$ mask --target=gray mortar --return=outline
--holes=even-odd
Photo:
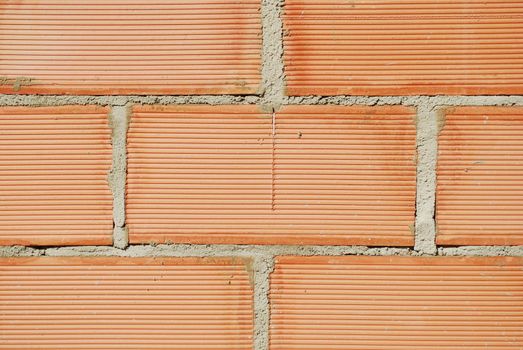
[[[110,246],[80,246],[70,247],[34,248],[19,246],[0,246],[0,256],[4,257],[27,256],[83,256],[106,257],[112,256],[123,257],[229,257],[252,258],[273,258],[277,256],[293,255],[298,256],[435,256],[431,254],[427,254],[410,248],[386,247],[348,246],[321,246],[307,245],[303,246],[287,245],[206,245],[178,244],[160,244],[158,245],[131,245],[124,249],[120,249]],[[477,255],[482,256],[523,256],[523,246],[459,246],[457,247],[441,247],[437,249],[436,255],[441,256]]]
[[[262,0],[261,5],[262,27],[262,53],[261,57],[262,93],[262,98],[260,102],[267,112],[277,111],[283,103],[285,92],[283,52],[283,23],[282,19],[283,7],[283,0]]]
[[[113,220],[114,224],[113,237],[113,243],[116,248],[125,248],[128,244],[128,233],[125,224],[125,201],[127,162],[126,140],[129,123],[130,113],[130,108],[127,106],[114,106],[111,110],[109,120],[109,124],[112,131],[112,166],[108,176],[109,185],[113,195]]]
[[[464,246],[462,247],[442,247],[438,248],[438,255],[445,256],[523,256],[523,246]]]
[[[436,254],[436,246],[435,241],[436,235],[435,218],[436,173],[437,151],[437,142],[438,128],[437,119],[434,111],[425,105],[420,105],[417,110],[417,134],[416,138],[417,148],[416,206],[415,229],[415,250],[427,254]]]
[[[46,95],[0,95],[0,105],[7,106],[51,106],[74,105],[90,105],[113,106],[125,106],[131,104],[151,104],[168,105],[195,104],[218,105],[234,105],[259,104],[260,100],[260,96],[248,95],[244,96],[230,95],[203,95],[181,96],[157,96],[153,95],[147,96],[94,96],[86,95],[80,96]]]
[[[303,246],[289,245],[206,245],[180,244],[159,244],[157,245],[131,245],[124,249],[107,246],[88,246],[70,247],[40,248],[41,255],[52,256],[115,256],[138,257],[222,257],[265,258],[286,255],[311,256],[342,256],[346,255],[385,256],[401,255],[406,256],[419,256],[424,255],[410,248],[380,247],[354,246],[321,246],[307,245]]]
[[[265,95],[261,97],[253,95],[242,96],[234,95],[202,95],[180,96],[157,96],[153,95],[143,96],[132,95],[128,96],[96,96],[88,95],[74,96],[52,95],[0,95],[0,106],[47,106],[80,105],[123,106],[130,104],[151,104],[168,105],[191,104],[222,105],[230,104],[235,105],[261,104],[266,103],[277,108],[278,104],[287,105],[364,105],[368,106],[385,105],[427,106],[432,108],[436,106],[523,106],[523,96],[517,95],[489,96],[428,96],[424,95],[402,96],[294,96],[283,97],[279,95],[278,91],[284,91],[284,81],[283,74],[281,78],[276,77],[270,85],[269,78],[265,79],[271,87]],[[269,102],[272,98],[274,103]],[[277,85],[276,81],[281,81]],[[275,87],[280,84],[280,88]]]
[[[45,250],[43,249],[36,249],[28,247],[22,246],[0,246],[0,257],[15,257],[40,256],[45,254]]]
[[[269,350],[270,316],[270,299],[269,295],[270,291],[270,275],[274,269],[274,259],[270,257],[258,257],[253,260],[252,270],[253,276],[254,299],[254,303],[253,307],[255,324],[254,322],[253,337],[254,349],[259,350]]]

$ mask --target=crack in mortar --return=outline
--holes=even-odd
[[[109,116],[109,125],[112,131],[111,137],[112,149],[112,166],[108,176],[108,180],[109,186],[113,195],[113,221],[114,225],[113,232],[113,242],[114,246],[121,249],[127,247],[128,243],[128,232],[125,223],[125,200],[127,165],[127,158],[126,141],[130,118],[130,106],[113,106]]]

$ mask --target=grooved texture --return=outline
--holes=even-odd
[[[271,326],[270,349],[338,349],[379,350],[414,349],[418,350],[453,349],[521,349],[523,342],[523,258],[471,258],[363,257],[277,257],[275,270],[271,278]]]
[[[414,109],[400,107],[286,106],[274,115],[260,112],[256,106],[135,106],[128,136],[129,157],[127,219],[130,243],[160,242],[266,244],[379,244],[413,245],[413,235],[409,227],[414,220],[415,180],[415,146]]]
[[[244,263],[240,259],[162,258],[20,258],[0,259],[0,328],[0,349],[130,349],[252,349],[252,292]]]
[[[55,245],[112,244],[112,196],[107,183],[107,175],[111,165],[111,137],[108,125],[108,109],[104,107],[90,106],[66,106],[62,107],[0,107],[0,244],[9,245]]]
[[[373,107],[317,106],[285,106],[276,114],[275,137],[274,202],[275,218],[285,224],[289,233],[299,232],[301,239],[298,243],[393,245],[413,245],[413,235],[410,228],[414,224],[416,181],[414,109],[396,106]]]
[[[257,106],[203,106],[134,106],[128,137],[128,180],[127,223],[129,227],[129,238],[131,243],[159,241],[202,243],[239,243],[251,236],[251,241],[262,235],[268,222],[263,220],[271,210],[271,156],[272,152],[271,131],[272,119],[270,114],[262,113]]]
[[[441,111],[446,122],[439,136],[439,150],[437,176],[437,194],[436,217],[438,228],[437,243],[444,245],[506,245],[523,244],[523,107],[459,107]]]
[[[74,94],[219,94],[232,93],[239,94],[256,93],[260,79],[261,24],[259,1],[255,0],[210,0],[203,2],[176,0],[157,0],[151,3],[138,0],[77,1],[69,0],[18,0],[0,2],[0,93]]]
[[[523,3],[518,0],[417,0],[385,0],[381,1],[367,0],[344,1],[340,0],[285,0],[284,34],[287,92],[291,95],[333,95],[340,94],[363,95],[454,94],[523,94]]]

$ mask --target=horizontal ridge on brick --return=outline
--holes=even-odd
[[[40,0],[34,1],[0,2],[0,93],[13,94],[82,94],[105,95],[132,94],[251,94],[258,93],[261,76],[261,25],[260,4],[258,0],[188,2],[180,0],[159,0],[152,2],[129,0],[83,1],[67,0],[63,1]]]
[[[285,46],[285,68],[288,95],[428,95],[523,94],[523,2],[516,0],[419,0],[415,1],[393,0],[374,1],[364,0],[346,1],[286,0],[284,8]]]
[[[461,349],[520,350],[523,343],[523,306],[521,299],[523,288],[523,257],[409,257],[387,256],[307,257],[289,256],[276,258],[275,269],[271,276],[270,305],[271,309],[270,350],[305,349],[315,350],[334,349],[359,350],[432,350],[436,349],[449,350]]]
[[[0,336],[0,349],[60,349],[81,350],[118,349],[140,350],[161,349],[195,349],[208,350],[219,349],[252,350],[253,338],[253,292],[251,284],[250,260],[238,258],[136,258],[114,257],[37,257],[25,258],[0,258],[1,309],[0,322],[2,329]]]
[[[497,107],[473,106],[444,108],[440,112],[442,129],[439,135],[438,148],[436,222],[438,227],[437,245],[523,245],[523,107]]]
[[[111,165],[111,130],[108,124],[109,108],[97,106],[58,106],[54,107],[0,107],[0,245],[112,245],[112,232],[113,228],[112,207],[113,201],[107,178]]]
[[[416,177],[414,108],[399,106],[366,107],[360,106],[285,106],[273,115],[263,111],[257,106],[194,106],[137,106],[133,107],[128,139],[127,223],[130,243],[162,242],[260,244],[353,244],[413,246],[414,240],[412,228],[414,222]]]

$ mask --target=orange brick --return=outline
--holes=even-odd
[[[329,244],[413,245],[413,235],[410,228],[414,222],[416,182],[414,109],[394,106],[377,107],[311,106],[286,106],[276,116],[274,188],[274,219],[281,223],[281,229],[288,237],[281,242]]]
[[[153,2],[129,0],[83,1],[68,0],[0,1],[0,93],[17,94],[186,94],[248,94],[257,92],[260,79],[260,63],[261,31],[260,4],[258,0],[211,0],[204,2],[173,0],[157,0]]]
[[[437,243],[444,245],[486,245],[495,244],[510,245],[523,244],[523,107],[460,107],[445,110],[445,125],[439,136],[439,150],[437,176],[437,213],[436,217],[438,228]]]
[[[238,259],[194,258],[175,259],[171,258],[60,258],[41,257],[37,258],[0,258],[0,282],[2,289],[0,296],[0,349],[94,349],[252,349],[253,298],[245,263]]]
[[[523,2],[514,0],[465,0],[447,1],[421,0],[415,1],[393,0],[374,1],[364,0],[346,1],[286,0],[284,20],[285,32],[285,67],[288,93],[292,95],[324,95],[347,94],[357,95],[474,94],[523,94],[523,28],[520,21],[523,16]]]
[[[521,297],[523,282],[523,258],[493,257],[486,258],[422,257],[370,257],[353,256],[349,257],[277,257],[275,270],[271,278],[271,316],[270,349],[322,349],[392,350],[401,349],[425,350],[484,349],[520,349],[523,343],[523,301]]]
[[[128,135],[128,183],[127,220],[130,242],[134,243],[154,241],[163,242],[222,243],[243,242],[249,234],[258,240],[266,228],[260,225],[261,218],[271,213],[271,167],[272,144],[271,140],[272,120],[271,115],[261,112],[257,106],[137,106],[133,108],[133,114]]]
[[[109,110],[103,107],[89,106],[68,106],[64,107],[0,107],[0,244],[49,245],[112,244],[112,197],[107,181],[107,175],[111,165],[111,138],[107,115]]]
[[[270,114],[260,112],[256,106],[139,106],[134,108],[128,139],[129,161],[127,220],[131,243],[160,242],[266,244],[326,244],[413,245],[413,235],[409,227],[414,221],[415,182],[415,130],[413,122],[414,109],[402,107],[287,106],[275,115],[274,124]]]

